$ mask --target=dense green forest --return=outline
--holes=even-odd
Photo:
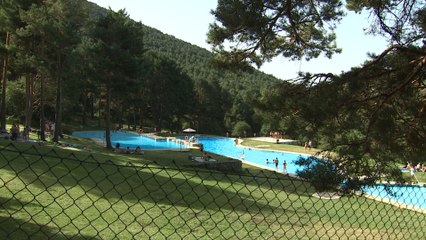
[[[202,106],[195,113],[199,121],[193,122],[194,126],[206,133],[219,133],[223,134],[227,131],[231,132],[237,123],[245,122],[251,127],[247,130],[251,133],[260,131],[263,135],[270,131],[269,123],[265,125],[254,107],[255,103],[260,96],[281,82],[281,81],[272,76],[259,71],[253,68],[243,71],[237,71],[234,69],[225,69],[220,66],[216,66],[213,57],[215,56],[210,51],[188,43],[166,34],[147,26],[144,26],[144,42],[146,49],[152,50],[156,53],[166,57],[176,62],[179,68],[191,78],[195,85],[196,104],[205,104],[212,103],[207,108]]]
[[[2,1],[1,16],[3,75],[1,121],[3,130],[7,120],[43,129],[46,121],[54,121],[57,129],[56,140],[63,129],[62,122],[79,122],[84,126],[91,120],[95,120],[99,126],[111,129],[124,124],[138,128],[142,126],[154,128],[158,130],[179,131],[186,127],[192,127],[203,133],[225,134],[227,132],[237,135],[244,131],[248,134],[261,131],[265,133],[269,131],[269,123],[265,124],[254,107],[254,101],[280,81],[272,76],[260,72],[253,68],[243,72],[239,70],[216,67],[212,61],[214,55],[207,50],[188,43],[132,20],[124,11],[113,12],[86,1],[39,1]]]

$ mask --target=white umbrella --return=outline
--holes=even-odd
[[[191,128],[187,128],[182,131],[188,133],[193,133],[197,131]]]

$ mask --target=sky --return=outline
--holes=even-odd
[[[157,29],[164,33],[175,36],[177,38],[211,51],[211,46],[206,41],[209,24],[214,22],[214,17],[209,13],[217,7],[217,0],[88,0],[106,8],[110,8],[115,11],[124,8],[133,20],[142,22],[143,24]],[[334,55],[332,59],[322,57],[308,61],[291,61],[282,57],[275,58],[272,62],[266,63],[259,70],[281,79],[288,79],[295,78],[299,71],[315,73],[331,73],[338,74],[351,68],[361,65],[367,58],[367,53],[380,53],[387,47],[387,43],[382,37],[376,37],[364,34],[364,28],[368,27],[368,16],[351,13],[349,13],[342,21],[336,30],[337,38],[337,46],[342,49],[342,53]]]

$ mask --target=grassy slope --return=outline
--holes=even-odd
[[[289,152],[305,154],[314,154],[320,151],[320,150],[314,148],[310,150],[305,151],[304,147],[295,145],[283,144],[277,144],[269,142],[266,142],[249,139],[245,139],[242,143],[243,146],[258,148],[269,150],[285,151]]]
[[[296,236],[300,238],[362,238],[367,234],[380,235],[386,238],[398,239],[413,234],[411,239],[421,239],[426,233],[407,231],[416,223],[424,222],[424,214],[398,208],[361,197],[345,197],[340,200],[321,200],[311,197],[313,189],[306,183],[277,174],[252,168],[249,173],[238,174],[215,172],[184,167],[193,163],[187,160],[187,153],[161,151],[149,152],[143,156],[134,156],[115,154],[98,147],[87,140],[70,137],[67,142],[86,146],[95,152],[69,150],[48,146],[41,147],[22,144],[8,145],[9,141],[1,141],[0,166],[0,238],[30,238],[35,239],[77,237],[83,238],[97,236],[105,239],[115,235],[121,239],[154,237],[159,238],[226,238],[237,235],[244,238],[287,238]],[[180,165],[172,165],[173,159]],[[18,154],[15,150],[25,153]]]

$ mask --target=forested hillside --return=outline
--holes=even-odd
[[[201,133],[225,134],[227,132],[237,135],[269,130],[255,109],[252,102],[281,81],[252,68],[245,72],[232,69],[217,68],[212,61],[213,54],[205,49],[195,46],[130,19],[125,11],[114,12],[87,1],[50,0],[46,1],[34,0],[30,1],[2,1],[0,14],[1,22],[0,28],[2,39],[0,55],[3,61],[2,76],[1,123],[4,130],[6,122],[16,122],[38,128],[44,132],[45,123],[49,121],[57,124],[56,141],[63,130],[62,123],[79,121],[83,127],[91,120],[107,130],[126,124],[138,128],[143,126],[158,130],[179,131],[186,127],[196,128]]]
[[[195,111],[195,117],[191,124],[202,132],[207,133],[225,134],[225,132],[234,133],[234,135],[241,134],[245,130],[247,134],[257,133],[261,132],[265,134],[272,130],[269,123],[261,123],[264,121],[255,111],[254,105],[264,92],[270,91],[273,86],[279,84],[281,81],[271,75],[262,72],[250,67],[244,71],[232,69],[225,69],[221,66],[217,66],[213,61],[213,53],[205,49],[181,40],[148,26],[143,25],[143,40],[145,49],[174,61],[183,72],[188,75],[195,85],[194,92],[195,102],[191,103],[198,106],[199,111]],[[93,3],[93,12],[100,14],[106,10]],[[237,124],[245,129],[234,129]]]
[[[254,105],[264,92],[268,91],[275,85],[279,84],[281,81],[273,76],[262,72],[254,68],[249,68],[244,71],[233,69],[225,69],[220,66],[216,66],[213,61],[213,53],[205,49],[181,40],[146,25],[143,25],[143,41],[145,50],[159,56],[169,59],[177,64],[178,69],[188,76],[194,85],[194,89],[188,93],[193,95],[186,97],[191,99],[190,106],[193,109],[191,119],[184,125],[196,128],[201,132],[206,133],[224,134],[228,132],[233,135],[250,134],[262,132],[264,134],[270,131],[270,124],[262,123],[264,119],[257,113]],[[89,2],[94,17],[105,14],[106,9],[100,7]],[[178,130],[173,123],[167,130]],[[154,120],[151,126],[158,127]],[[182,89],[182,95],[188,92]],[[163,97],[167,97],[166,93]]]
[[[241,87],[248,90],[252,89],[252,90],[271,86],[271,84],[276,83],[277,79],[272,76],[259,71],[253,68],[253,71],[236,73],[236,72],[230,70],[224,71],[220,67],[216,68],[212,67],[212,63],[213,53],[207,50],[183,41],[172,36],[161,32],[153,28],[144,25],[144,41],[146,49],[151,49],[168,57],[175,61],[187,72],[189,76],[196,81],[205,80],[213,80],[218,81],[224,87],[230,87],[230,92],[235,95]]]
[[[268,90],[280,81],[271,75],[266,74],[253,68],[243,72],[239,71],[237,72],[232,69],[224,69],[219,66],[215,66],[213,62],[213,53],[207,50],[183,41],[148,26],[144,26],[144,41],[146,49],[150,50],[174,60],[184,72],[189,75],[196,85],[209,85],[214,93],[214,95],[222,95],[224,99],[228,99],[223,110],[217,109],[209,113],[210,117],[216,115],[225,113],[225,126],[228,131],[232,131],[235,124],[240,121],[245,121],[253,128],[252,131],[257,132],[261,129],[261,123],[254,120],[255,114],[252,104],[252,100],[260,97],[262,92]],[[216,103],[212,102],[214,108],[218,107],[221,103]],[[202,94],[198,90],[197,94]],[[222,115],[217,118],[222,119]],[[269,130],[265,128],[265,133]]]

